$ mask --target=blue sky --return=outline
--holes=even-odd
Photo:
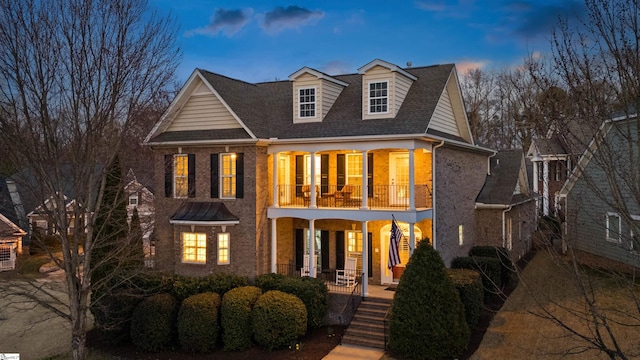
[[[428,0],[404,1],[312,1],[286,2],[264,1],[151,0],[150,4],[162,13],[170,13],[177,18],[180,28],[178,41],[183,52],[183,58],[178,71],[178,80],[184,82],[196,67],[250,82],[283,80],[302,67],[307,66],[333,75],[357,72],[358,68],[377,58],[405,67],[408,61],[414,66],[455,63],[461,73],[470,67],[492,68],[518,65],[530,54],[549,51],[550,31],[558,16],[580,13],[583,5],[579,2],[558,0],[522,1],[493,0],[487,1],[462,0],[454,1]]]

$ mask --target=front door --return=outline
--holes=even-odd
[[[399,251],[400,263],[390,269],[388,267],[389,255],[389,248],[391,224],[386,225],[382,227],[380,236],[381,242],[381,284],[387,284],[398,283],[399,280],[410,258],[410,247],[409,249],[410,240],[409,223],[397,222],[403,236],[399,243]],[[420,227],[414,226],[415,245],[417,245],[422,239],[422,233]]]
[[[393,152],[389,154],[389,182],[390,186],[389,193],[390,196],[389,201],[390,206],[408,206],[409,202],[409,193],[408,189],[409,181],[409,154],[406,152]]]

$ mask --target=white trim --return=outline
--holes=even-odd
[[[318,92],[316,86],[308,86],[304,87],[297,87],[297,97],[298,101],[297,104],[298,110],[298,118],[304,120],[317,118],[318,110],[319,109],[318,104]],[[300,92],[304,90],[310,90],[313,89],[313,98],[314,98],[313,102],[305,102],[303,103],[301,98],[304,96],[306,97],[308,95],[302,95]],[[313,104],[313,116],[303,116],[301,106],[304,104]]]
[[[393,72],[397,72],[414,81],[418,79],[417,77],[409,73],[398,66],[380,59],[376,59],[359,68],[358,71],[359,74],[364,74],[370,69],[376,66],[380,66],[388,69]]]
[[[622,221],[620,214],[615,212],[607,212],[606,215],[606,239],[607,241],[612,243],[621,244],[622,240],[622,227],[621,229],[622,224],[621,219]],[[609,221],[610,217],[617,217],[618,221],[618,234],[617,239],[613,237],[610,236],[610,226]]]
[[[345,87],[349,85],[348,83],[341,81],[321,72],[305,66],[299,70],[288,76],[289,81],[293,81],[301,75],[307,73],[312,75],[320,79],[326,80],[341,86]]]
[[[228,232],[220,232],[222,233],[217,233],[216,237],[217,243],[217,250],[216,248],[217,255],[216,257],[217,265],[229,265],[230,263],[230,246],[231,248],[230,233]],[[220,259],[220,252],[221,248],[220,245],[221,237],[222,235],[226,235],[226,239],[227,245],[226,249],[227,253],[227,258],[226,262],[221,262]]]
[[[218,180],[219,185],[218,192],[220,199],[237,199],[237,167],[235,173],[228,175],[223,175],[223,157],[226,155],[230,155],[233,161],[237,161],[237,153],[233,152],[226,152],[224,153],[219,153],[218,156],[219,160],[218,161],[218,176],[219,182]],[[223,178],[236,179],[236,185],[233,196],[223,196]]]
[[[367,82],[367,114],[372,116],[379,115],[389,114],[391,109],[390,79],[383,79],[381,80],[371,80]],[[386,83],[386,97],[379,96],[381,97],[374,97],[374,99],[379,99],[386,98],[387,102],[385,106],[386,106],[386,111],[376,112],[371,112],[371,98],[370,94],[371,90],[371,84],[378,84],[381,83]]]

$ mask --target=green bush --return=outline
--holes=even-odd
[[[251,313],[252,321],[252,333],[256,342],[270,350],[282,347],[289,344],[305,334],[307,326],[306,322],[307,316],[306,309],[304,303],[296,296],[275,290],[271,290],[260,296],[256,302]]]
[[[474,329],[478,323],[483,305],[483,293],[484,293],[481,276],[478,272],[468,269],[448,269],[448,274],[458,292],[465,309],[465,317],[470,329]]]
[[[225,351],[232,351],[243,350],[251,347],[251,311],[255,303],[262,293],[260,288],[253,286],[236,287],[229,291],[222,297],[221,314],[222,337]]]
[[[449,358],[459,356],[466,349],[470,335],[469,327],[466,322],[464,308],[457,292],[447,273],[443,262],[440,256],[426,241],[422,241],[416,248],[405,269],[396,290],[391,310],[389,347],[392,352],[403,357],[418,359],[432,359]]]
[[[171,292],[179,301],[193,295],[206,292],[214,292],[220,294],[221,296],[229,290],[239,286],[244,286],[248,285],[248,277],[223,273],[216,273],[205,277],[189,277],[176,275],[172,277],[171,282],[172,290]]]
[[[91,309],[94,319],[94,327],[100,335],[100,339],[105,343],[111,345],[117,345],[129,342],[131,330],[130,331],[131,320],[134,312],[139,303],[144,299],[144,295],[138,290],[131,288],[117,288],[104,295],[99,299],[95,299],[92,304]]]
[[[306,277],[293,278],[277,274],[264,274],[256,278],[256,286],[260,287],[263,291],[277,290],[294,295],[301,299],[305,305],[307,310],[307,324],[310,329],[318,328],[322,326],[328,306],[328,289],[325,283],[321,279]]]
[[[172,295],[165,293],[150,296],[142,301],[136,308],[132,316],[131,323],[131,339],[134,345],[140,350],[150,352],[160,351],[172,345],[175,337],[176,320],[178,311],[178,302]]]
[[[461,268],[474,270],[481,274],[483,285],[485,292],[485,300],[489,294],[490,294],[500,290],[502,286],[501,279],[501,261],[494,257],[458,257],[453,260],[451,267],[454,268]]]
[[[221,302],[220,297],[217,293],[208,292],[200,294],[193,295],[185,299],[180,307],[177,322],[178,337],[182,349],[188,352],[209,352],[215,349],[219,332],[219,323],[218,316]]]
[[[506,286],[511,281],[511,277],[515,270],[509,251],[505,247],[485,246],[476,246],[471,248],[468,256],[488,257],[492,257],[496,258],[500,260],[501,270],[501,280],[502,286]]]

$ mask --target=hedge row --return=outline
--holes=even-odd
[[[448,275],[457,291],[464,306],[466,320],[470,329],[474,329],[478,323],[483,305],[483,297],[484,293],[481,276],[478,272],[468,269],[448,269]]]
[[[501,280],[502,286],[506,286],[510,282],[512,274],[514,274],[515,270],[513,263],[508,250],[504,247],[486,246],[475,246],[469,251],[469,256],[490,257],[496,258],[500,260],[501,272]]]
[[[262,295],[262,291],[258,288],[253,286],[237,287],[229,291],[222,297],[221,316],[221,325],[224,330],[222,336],[225,351],[232,351],[243,350],[251,347],[251,312],[254,305],[258,298]]]

